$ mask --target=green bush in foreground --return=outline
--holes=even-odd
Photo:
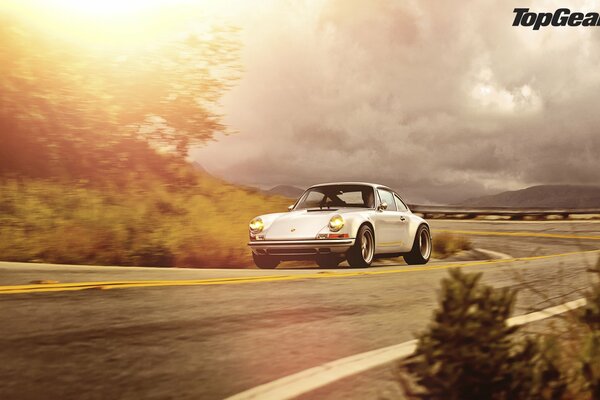
[[[439,306],[428,329],[419,338],[415,361],[411,366],[420,384],[426,391],[422,398],[459,400],[466,399],[559,399],[566,388],[550,351],[551,343],[530,338],[519,342],[514,338],[518,328],[508,326],[505,320],[511,316],[516,297],[516,291],[507,288],[495,289],[480,283],[481,274],[465,274],[458,270],[450,270],[450,277],[443,280]]]
[[[584,307],[580,315],[580,320],[587,329],[583,339],[581,359],[581,373],[583,380],[583,389],[589,392],[593,399],[600,399],[600,281],[597,281],[593,286],[591,291],[586,296],[587,303]],[[600,277],[600,257],[596,266],[593,271]]]

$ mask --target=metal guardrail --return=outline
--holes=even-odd
[[[430,217],[438,215],[447,216],[461,216],[464,218],[474,218],[478,216],[509,216],[514,219],[519,219],[528,216],[541,217],[553,215],[567,218],[571,215],[580,214],[600,214],[600,208],[579,208],[565,209],[543,208],[527,208],[495,207],[476,207],[454,206],[442,206],[426,205],[408,204],[411,211],[422,214],[426,217]]]

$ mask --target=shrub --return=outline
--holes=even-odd
[[[426,390],[425,399],[551,399],[560,398],[565,388],[553,354],[548,351],[549,343],[532,337],[518,343],[514,337],[519,328],[507,326],[506,319],[512,314],[517,292],[509,288],[497,289],[480,284],[481,274],[463,274],[459,269],[450,271],[450,277],[443,279],[439,305],[427,330],[419,336],[415,360],[411,367],[419,383]]]
[[[448,232],[443,232],[434,236],[433,245],[433,256],[437,258],[446,258],[460,251],[464,250],[468,250],[472,249],[472,244],[467,238],[463,236],[459,236]]]
[[[590,392],[592,399],[600,399],[600,283],[598,280],[593,286],[590,292],[587,293],[586,298],[587,302],[580,314],[580,321],[588,328],[586,334],[583,339],[581,358],[581,373],[584,383],[584,389]],[[597,266],[591,271],[600,276],[600,257]]]

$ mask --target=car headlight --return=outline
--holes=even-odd
[[[257,217],[252,220],[249,225],[249,228],[252,233],[259,233],[263,230],[264,226],[264,224],[261,218]]]
[[[342,216],[340,215],[335,215],[330,219],[329,223],[329,227],[330,231],[335,232],[341,230],[344,225],[344,220]]]

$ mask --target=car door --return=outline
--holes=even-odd
[[[407,252],[411,250],[413,243],[413,239],[410,235],[410,212],[404,201],[400,198],[398,194],[394,193],[394,197],[396,204],[397,209],[401,219],[405,222],[404,230],[405,229],[404,233],[406,234],[406,239],[400,250],[402,252]]]
[[[377,217],[377,226],[375,234],[377,253],[394,253],[403,251],[408,245],[409,237],[408,225],[408,220],[405,213],[399,211],[393,193],[386,189],[377,189],[380,203],[386,203],[388,207],[379,211]]]

